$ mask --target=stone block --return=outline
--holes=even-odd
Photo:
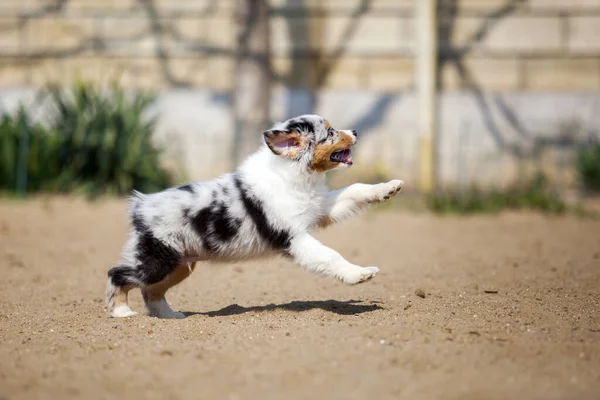
[[[317,36],[312,28],[316,26],[324,28],[325,19],[318,17],[305,18],[301,17],[294,18],[274,17],[270,21],[272,53],[276,55],[288,55],[293,52],[297,52],[306,54],[312,49],[317,50],[321,48],[320,40],[323,36],[322,34]]]
[[[170,65],[167,61],[159,59],[158,57],[136,57],[128,60],[129,64],[129,69],[125,71],[122,80],[123,84],[133,88],[140,89],[154,90],[163,88],[170,85],[170,83],[165,76]]]
[[[569,36],[568,41],[569,51],[572,53],[591,53],[600,54],[600,15],[598,16],[589,16],[569,17]]]
[[[461,13],[484,12],[491,12],[496,11],[502,9],[512,2],[505,0],[458,0],[456,3],[457,10]],[[526,4],[516,4],[517,7],[522,7],[526,6]],[[449,1],[446,0],[441,3],[452,3],[453,1]]]
[[[590,10],[600,10],[600,2],[596,0],[529,0],[529,6],[533,11],[544,10],[574,12]]]
[[[414,82],[415,68],[415,63],[412,58],[396,57],[370,57],[365,60],[368,77],[367,80],[367,87],[374,90],[389,91],[406,90],[410,88]]]
[[[220,48],[233,50],[236,46],[237,34],[234,18],[231,16],[224,16],[205,18],[200,22],[206,30],[207,40],[210,45]]]
[[[152,31],[151,21],[146,18],[141,18],[122,16],[107,16],[96,19],[99,26],[100,36],[101,39],[109,41],[120,40],[131,40],[133,39],[151,35]]]
[[[521,81],[519,63],[518,59],[512,58],[504,58],[500,59],[486,58],[478,58],[468,57],[461,62],[469,77],[477,87],[483,90],[513,90],[518,89]],[[462,77],[455,63],[448,62],[443,64],[440,83],[444,89],[464,89],[469,87],[469,82]]]
[[[162,53],[162,51],[168,51],[170,44],[167,39],[163,40],[158,36],[150,35],[145,35],[143,36],[129,39],[117,40],[106,40],[100,53],[110,56],[125,57],[151,57]]]
[[[70,85],[76,80],[80,79],[100,84],[108,83],[114,80],[120,81],[119,71],[128,70],[129,65],[124,64],[119,70],[118,65],[119,60],[123,64],[121,59],[109,58],[87,57],[69,57],[71,58],[48,59],[44,59],[32,61],[29,67],[28,79],[28,83],[34,86],[43,86],[49,83],[55,83],[63,85]]]
[[[361,57],[344,56],[338,59],[334,62],[323,80],[323,88],[348,89],[355,89],[367,87],[367,81],[366,60]],[[323,67],[332,61],[331,59],[326,59],[321,62],[316,64],[315,75],[323,74]]]
[[[190,80],[193,75],[189,69],[182,68],[181,64],[172,61],[165,63],[158,58],[148,57],[130,57],[112,56],[108,57],[90,56],[61,59],[47,59],[34,62],[29,66],[27,81],[34,86],[41,86],[50,82],[68,85],[79,79],[91,82],[100,85],[106,85],[116,82],[125,87],[137,89],[161,89],[174,84],[176,79],[186,78]],[[168,76],[174,78],[169,81]],[[193,85],[195,81],[188,82]]]
[[[326,22],[323,40],[323,50],[329,53],[335,51],[341,47],[345,49],[345,53],[350,54],[398,54],[413,42],[413,33],[408,20],[395,16],[371,16],[354,20],[349,17],[330,17]]]
[[[49,16],[36,19],[30,19],[25,28],[27,32],[24,47],[27,51],[39,53],[70,52],[81,54],[91,49],[89,41],[97,31],[95,21],[90,18],[64,18],[56,16]]]
[[[171,39],[176,42],[183,43],[187,47],[197,45],[206,44],[207,34],[208,29],[206,21],[209,19],[193,17],[182,17],[184,18],[163,19],[162,22],[171,32]]]
[[[460,49],[467,45],[477,52],[520,53],[529,55],[533,53],[553,53],[561,50],[561,20],[557,17],[539,17],[509,16],[499,20],[491,20],[484,17],[460,17],[456,19],[452,32],[451,44]]]
[[[117,11],[121,11],[134,10],[141,7],[140,3],[136,0],[70,0],[65,2],[64,7],[63,5],[66,14],[72,13],[76,15],[97,13],[113,13]],[[37,0],[38,3],[43,3],[47,4],[51,2],[45,0]]]
[[[269,0],[270,5],[274,10],[293,13],[305,12],[316,13],[324,13],[328,14],[333,13],[348,14],[359,11],[365,0],[329,0],[325,1],[321,0]],[[375,12],[402,11],[411,12],[414,8],[414,0],[371,0],[365,12]]]
[[[27,83],[28,68],[27,64],[20,63],[13,59],[0,59],[0,88],[5,88],[18,87],[23,85]]]
[[[24,31],[24,25],[18,18],[0,18],[0,51],[14,53],[21,51],[23,47]]]
[[[185,13],[189,15],[206,16],[213,16],[217,14],[232,14],[237,7],[236,0],[220,0],[216,1],[212,0],[154,0],[153,5],[158,12],[167,15],[173,13],[182,14],[180,13]]]
[[[293,88],[307,88],[311,87],[312,78],[314,74],[314,62],[308,57],[301,56],[296,58],[284,57],[273,57],[271,61],[273,70],[280,79],[275,82],[280,82],[285,86]]]
[[[371,15],[354,20],[350,17],[339,16],[323,17],[288,17],[273,17],[271,24],[271,32],[273,52],[278,55],[290,54],[291,52],[305,54],[317,51],[323,51],[328,55],[342,47],[345,54],[399,54],[411,51],[414,47],[414,24],[410,18],[396,16],[378,15]]]
[[[197,87],[205,87],[211,85],[211,79],[209,79],[209,57],[194,57],[192,58],[171,58],[165,63],[168,67],[168,72],[172,79],[166,83],[175,84],[182,84]]]
[[[534,59],[525,61],[525,84],[527,89],[536,90],[578,91],[598,91],[600,88],[600,63],[598,59],[592,58],[575,59]]]
[[[26,14],[38,9],[40,7],[37,0],[2,0],[0,3],[0,14],[3,18],[20,16],[21,15]]]
[[[234,83],[234,71],[235,63],[233,57],[219,56],[215,56],[207,58],[207,83],[206,87],[217,90],[229,90],[233,89]]]

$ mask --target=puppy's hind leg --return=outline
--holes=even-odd
[[[195,267],[195,263],[185,263],[178,266],[173,272],[169,274],[162,280],[155,284],[143,287],[141,292],[150,316],[167,319],[180,319],[185,318],[185,314],[173,311],[167,302],[165,296],[166,292],[172,287],[178,284],[190,275]]]
[[[109,270],[107,284],[105,292],[105,300],[108,311],[112,317],[128,317],[138,314],[130,309],[128,302],[128,292],[133,288],[138,286],[136,275],[136,270],[132,267],[125,265],[119,265]]]

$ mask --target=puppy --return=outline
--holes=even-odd
[[[383,202],[401,190],[403,182],[398,180],[372,185],[358,183],[339,190],[329,191],[326,185],[325,172],[352,166],[351,149],[358,139],[356,131],[336,130],[324,119],[315,115],[304,115],[278,124],[263,134],[265,145],[245,161],[238,170],[211,181],[192,183],[152,194],[133,193],[129,210],[132,229],[123,249],[121,261],[109,271],[105,296],[107,308],[112,317],[125,317],[135,315],[128,304],[127,294],[133,288],[140,287],[149,315],[161,318],[185,318],[184,314],[172,310],[165,299],[166,291],[190,275],[198,261],[229,262],[282,254],[309,271],[326,276],[332,276],[347,284],[353,285],[373,278],[380,270],[375,266],[363,267],[353,264],[311,236],[311,231],[345,220],[370,204]]]

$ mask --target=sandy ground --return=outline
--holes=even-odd
[[[141,315],[126,319],[108,319],[102,301],[106,271],[115,262],[126,233],[125,202],[114,200],[88,204],[81,200],[55,199],[23,202],[0,200],[0,399],[101,399],[105,398],[236,399],[591,399],[600,397],[600,222],[567,217],[553,218],[532,214],[440,218],[429,215],[386,211],[373,212],[317,235],[357,264],[379,266],[382,271],[373,282],[351,287],[309,274],[283,260],[217,266],[200,265],[191,277],[167,295],[174,309],[190,313],[185,320],[160,320]],[[138,291],[133,296],[133,309],[144,311]],[[420,288],[426,294],[423,299],[414,293]]]

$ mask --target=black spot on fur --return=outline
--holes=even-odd
[[[236,235],[241,225],[241,220],[232,218],[228,213],[228,211],[224,204],[220,204],[216,209],[213,214],[213,222],[214,232],[217,237],[222,241],[228,241]]]
[[[194,188],[192,184],[187,184],[180,186],[176,189],[188,192],[193,194],[195,193]]]
[[[214,253],[218,251],[217,245],[213,242],[210,231],[211,229],[210,225],[212,220],[213,214],[209,206],[200,210],[195,216],[191,217],[192,226],[200,237],[202,238],[202,242],[204,247],[206,251],[210,253]]]
[[[295,120],[291,122],[287,125],[287,129],[299,132],[303,132],[314,133],[314,127],[312,123],[305,120]]]
[[[222,187],[223,194],[226,196],[230,195],[229,194],[229,189],[226,187]]]
[[[113,268],[114,272],[113,283],[118,286],[122,286],[115,282],[130,281],[134,280],[139,284],[153,284],[159,282],[176,269],[180,262],[182,256],[177,250],[155,237],[149,227],[145,224],[141,215],[135,210],[132,217],[132,223],[138,235],[138,242],[136,248],[136,258],[138,262],[138,266],[132,268],[124,267],[117,267]]]
[[[145,284],[152,284],[160,282],[177,268],[180,263],[182,255],[175,249],[154,236],[150,230],[147,230],[139,236],[136,251],[136,257],[140,264],[138,267],[138,274],[141,281]]]
[[[137,208],[133,211],[132,220],[132,224],[136,232],[140,234],[144,232],[148,229],[144,222],[142,216],[137,212]]]
[[[108,272],[108,276],[111,280],[114,285],[120,287],[135,285],[139,284],[138,274],[137,270],[129,266],[120,265],[110,269]]]
[[[202,239],[203,246],[209,252],[214,253],[218,251],[218,246],[219,242],[229,242],[237,233],[243,221],[233,217],[229,214],[226,205],[213,200],[209,206],[200,210],[196,215],[190,218],[193,227],[197,233]]]
[[[263,239],[269,243],[272,248],[279,250],[285,250],[289,248],[291,238],[289,233],[284,230],[280,230],[273,227],[269,222],[262,207],[261,201],[253,198],[243,186],[242,182],[238,176],[235,176],[234,180],[237,189],[239,190],[241,199],[248,213],[256,227],[259,234]]]

